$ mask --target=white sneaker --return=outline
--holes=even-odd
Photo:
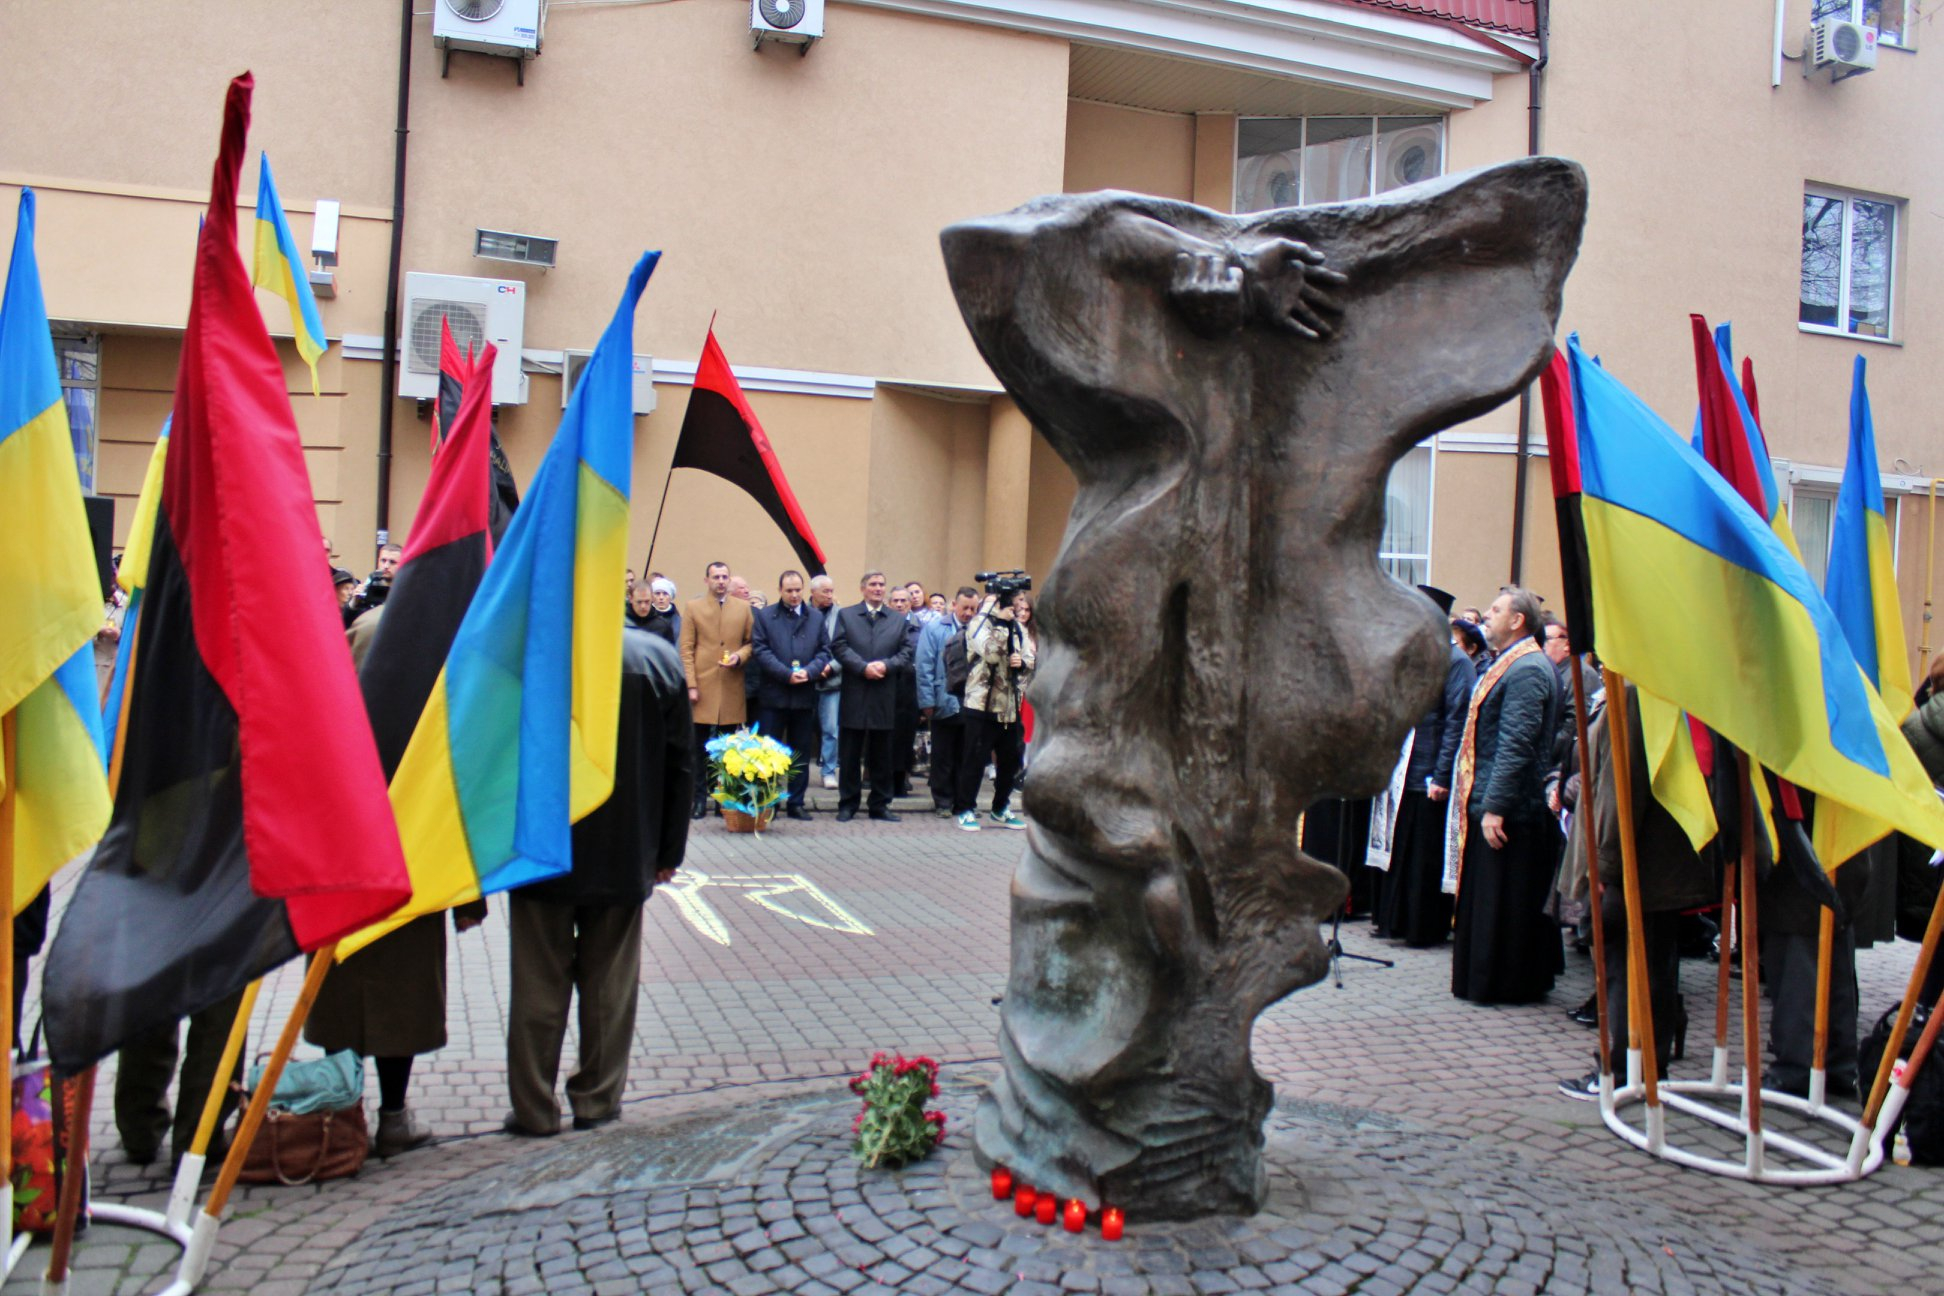
[[[825,772],[822,777],[822,784],[825,789],[830,790],[837,790],[839,787],[839,781],[837,776],[833,773]]]
[[[957,817],[957,827],[964,831],[977,831],[981,828],[976,811],[969,811]]]

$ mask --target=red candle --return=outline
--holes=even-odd
[[[1120,1240],[1123,1234],[1124,1222],[1123,1212],[1118,1208],[1107,1207],[1103,1211],[1101,1217],[1101,1233],[1104,1240],[1111,1241]]]
[[[1035,1210],[1037,1194],[1031,1186],[1019,1185],[1014,1194],[1014,1202],[1016,1215],[1023,1218],[1032,1216]]]
[[[1069,1233],[1080,1233],[1084,1228],[1087,1212],[1083,1203],[1076,1199],[1067,1201],[1063,1214],[1063,1226]]]
[[[992,1200],[1001,1201],[1012,1195],[1013,1183],[1011,1172],[1003,1166],[995,1166],[991,1173]]]
[[[1050,1193],[1040,1194],[1037,1199],[1034,1213],[1038,1223],[1045,1225],[1051,1225],[1055,1221],[1058,1205],[1056,1197]]]

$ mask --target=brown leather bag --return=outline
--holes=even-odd
[[[369,1147],[369,1135],[362,1102],[340,1110],[295,1115],[273,1107],[267,1111],[247,1154],[238,1179],[245,1183],[297,1185],[354,1175],[365,1162]]]

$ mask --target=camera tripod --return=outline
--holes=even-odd
[[[1340,927],[1345,911],[1350,907],[1351,901],[1347,895],[1344,902],[1335,908],[1326,945],[1330,977],[1338,990],[1345,989],[1341,965],[1343,960],[1363,961],[1387,969],[1395,968],[1395,961],[1379,957],[1345,952],[1340,939]],[[1349,872],[1350,845],[1349,841],[1350,805],[1349,800],[1339,800],[1335,867],[1348,878]]]

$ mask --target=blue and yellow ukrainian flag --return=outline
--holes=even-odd
[[[1568,342],[1598,652],[1614,669],[1713,728],[1759,763],[1822,798],[1861,811],[1934,846],[1944,846],[1944,806],[1854,656],[1832,610],[1766,520],[1636,396],[1586,357],[1575,337]]]
[[[572,868],[571,825],[602,804],[612,792],[621,677],[622,607],[613,594],[625,572],[634,425],[632,399],[634,310],[661,254],[649,251],[637,262],[617,310],[579,379],[555,437],[475,594],[390,787],[413,888],[412,901],[392,917],[340,943],[342,958],[408,921],[481,896],[564,874]]]
[[[23,188],[4,299],[0,301],[0,519],[0,684],[0,711],[11,742],[10,766],[0,773],[0,795],[13,801],[13,914],[25,907],[61,865],[91,847],[105,829],[110,811],[92,639],[103,623],[103,602],[34,250],[36,194]]]
[[[1848,458],[1832,524],[1825,595],[1857,661],[1892,719],[1901,722],[1913,707],[1912,682],[1874,440],[1873,421],[1865,382],[1866,362],[1860,354],[1854,359]],[[1819,807],[1812,839],[1824,867],[1834,868],[1888,834],[1889,824],[1852,812],[1831,813]]]
[[[251,281],[285,299],[289,305],[296,349],[310,370],[314,396],[319,393],[316,363],[328,346],[306,270],[277,193],[266,153],[261,155],[260,179],[256,207],[255,245]]]
[[[160,507],[172,416],[163,425],[151,454],[117,572],[117,582],[127,596],[122,632],[109,685],[102,702],[102,727],[111,756],[110,762],[111,786],[117,781],[117,759],[121,749],[123,704],[132,670],[157,514]]]

